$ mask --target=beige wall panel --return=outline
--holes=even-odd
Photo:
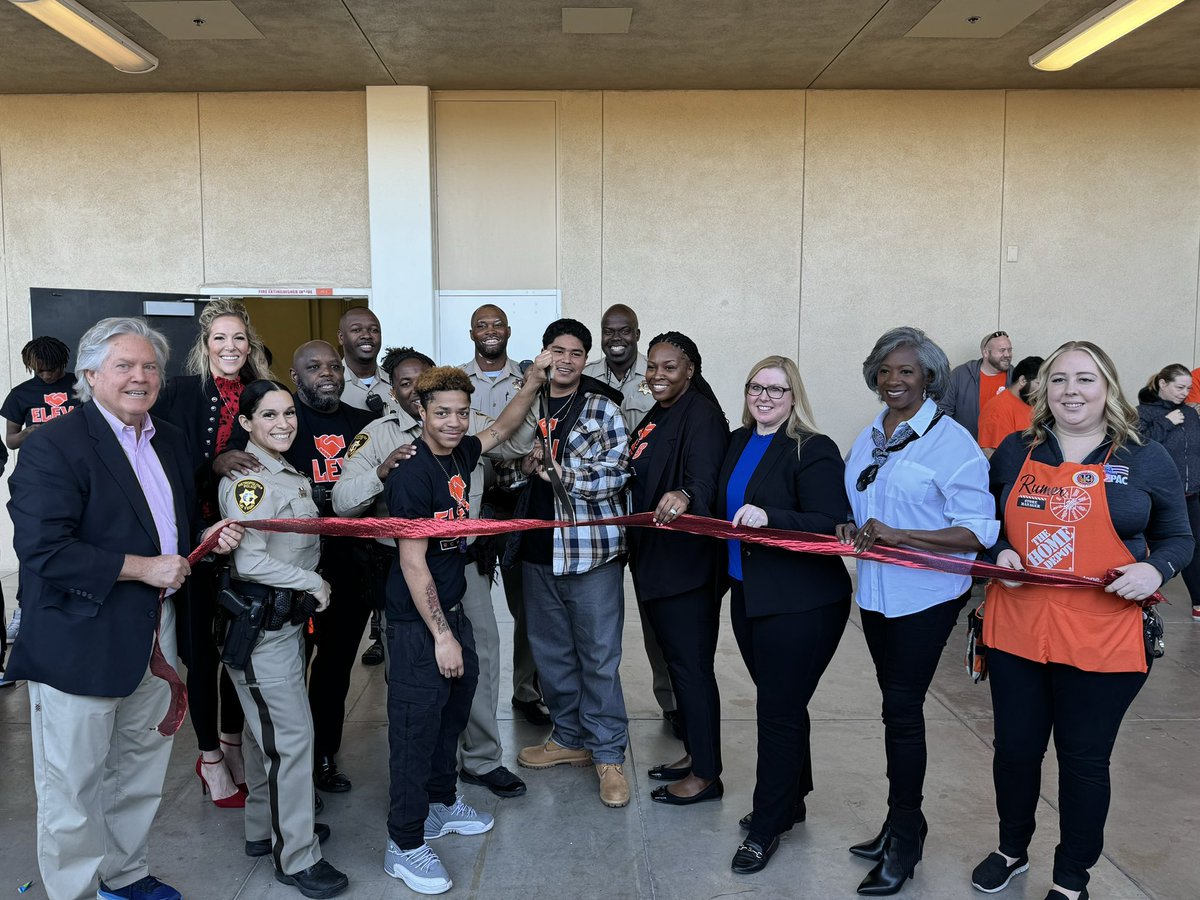
[[[741,416],[741,388],[748,364],[769,353],[795,354],[797,344],[800,240],[802,214],[804,107],[803,92],[691,92],[605,93],[604,104],[603,306],[625,302],[639,312],[643,351],[652,335],[671,328],[692,336],[703,355],[705,372],[731,420]],[[598,331],[598,320],[586,323]]]
[[[434,99],[435,124],[438,261],[438,285],[440,290],[509,290],[558,288],[557,257],[557,93],[542,99]]]
[[[808,94],[802,300],[798,362],[819,424],[844,450],[880,407],[861,379],[861,363],[882,331],[907,323],[923,328],[947,352],[952,365],[977,355],[978,336],[997,325],[998,262],[1003,166],[1003,94],[999,92],[812,92]]]
[[[135,94],[127,95],[0,96],[0,175],[3,179],[3,222],[9,316],[8,327],[10,374],[14,379],[26,377],[14,352],[29,338],[29,287],[57,287],[104,290],[189,291],[202,283],[199,163],[196,133],[196,98],[194,94]]]
[[[366,287],[370,282],[365,93],[294,93],[200,94],[200,131],[203,171],[205,282],[210,285],[314,284],[344,287]]]
[[[1016,92],[1008,94],[1004,244],[1018,247],[1019,261],[1002,264],[1001,325],[1012,333],[1016,355],[1045,355],[1067,339],[1093,339],[1114,357],[1127,395],[1132,399],[1138,386],[1166,363],[1194,361],[1200,207],[1200,91],[1093,92]]]
[[[560,107],[559,145],[559,247],[560,281],[563,315],[597,324],[602,313],[603,131],[603,94],[599,92],[567,92],[562,95]]]

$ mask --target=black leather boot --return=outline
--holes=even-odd
[[[876,862],[882,858],[886,840],[891,833],[889,821],[885,821],[880,831],[873,839],[853,845],[849,849],[850,854]]]
[[[860,895],[873,896],[886,896],[898,893],[909,878],[913,877],[916,865],[921,859],[924,842],[928,832],[927,823],[920,811],[893,811],[885,827],[888,833],[884,840],[881,856],[872,870],[860,884],[857,891]]]
[[[318,790],[327,792],[340,793],[349,791],[352,786],[349,778],[339,771],[334,756],[324,756],[319,759],[314,774],[314,783]]]

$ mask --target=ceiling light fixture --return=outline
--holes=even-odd
[[[1064,70],[1140,27],[1163,13],[1180,4],[1184,0],[1118,0],[1082,22],[1029,58],[1030,66],[1043,71],[1059,71]]]
[[[15,5],[86,50],[99,57],[121,72],[132,74],[149,73],[158,67],[158,58],[127,37],[112,25],[73,0],[9,0]]]

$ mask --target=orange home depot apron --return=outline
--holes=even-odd
[[[1095,672],[1147,672],[1140,606],[1099,588],[1060,588],[1026,585],[1011,589],[994,580],[987,586],[983,638],[985,645],[1038,662],[1056,662]],[[1007,500],[1004,515],[1004,534],[1029,570],[1100,577],[1113,567],[1136,562],[1113,528],[1106,496],[1104,466],[1067,463],[1052,467],[1027,457]]]

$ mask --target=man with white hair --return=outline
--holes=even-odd
[[[82,336],[76,359],[79,414],[54,419],[29,436],[10,481],[14,544],[23,571],[23,625],[10,661],[8,677],[28,680],[37,811],[38,859],[43,883],[50,900],[177,900],[181,893],[148,874],[148,837],[161,797],[174,732],[185,712],[173,696],[182,686],[175,665],[173,593],[182,589],[190,570],[185,556],[208,532],[200,534],[190,458],[182,431],[148,414],[158,396],[168,351],[166,339],[138,318],[104,318]],[[241,541],[240,525],[225,530],[217,550],[226,554]]]

